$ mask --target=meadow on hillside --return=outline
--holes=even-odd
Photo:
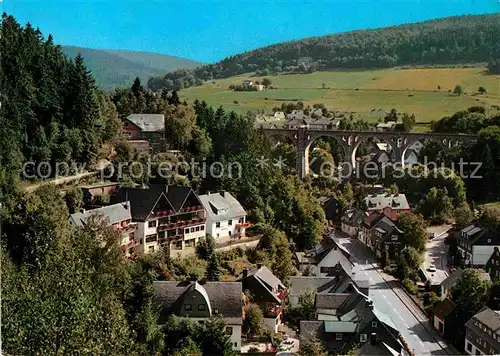
[[[305,105],[312,105],[316,103],[322,103],[332,110],[350,112],[369,121],[378,121],[384,112],[394,108],[401,112],[407,112],[415,115],[418,123],[427,123],[471,106],[478,105],[500,105],[500,75],[489,75],[483,67],[473,68],[439,68],[405,69],[345,70],[271,76],[267,76],[272,82],[273,89],[261,92],[236,92],[228,89],[231,84],[241,84],[243,80],[249,79],[261,81],[263,77],[244,75],[208,82],[198,87],[193,87],[180,91],[180,97],[190,102],[204,100],[211,105],[217,106],[221,105],[226,109],[242,113],[249,111],[263,111],[270,113],[273,107],[279,107],[283,102],[303,101]],[[463,88],[464,94],[459,96],[452,93],[457,84]],[[481,85],[488,91],[484,94],[478,94],[478,89]]]

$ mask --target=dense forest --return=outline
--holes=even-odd
[[[277,73],[305,73],[320,70],[339,68],[378,68],[411,65],[443,65],[488,62],[500,56],[500,43],[497,38],[500,31],[500,14],[492,15],[466,16],[454,17],[419,23],[372,30],[362,30],[277,44],[229,57],[217,63],[200,67],[193,70],[180,70],[169,73],[162,77],[151,78],[148,83],[148,87],[156,91],[163,88],[172,89],[180,89],[201,84],[203,81],[229,77],[238,74],[255,72],[259,75],[267,75]]]
[[[89,354],[166,355],[235,355],[223,322],[216,315],[202,325],[185,318],[171,317],[164,326],[157,326],[157,307],[153,300],[152,281],[157,280],[220,280],[222,275],[238,275],[243,271],[235,269],[234,260],[245,260],[249,267],[264,262],[285,283],[295,272],[291,244],[309,248],[321,237],[324,227],[324,213],[306,184],[272,166],[262,171],[255,166],[255,159],[267,152],[266,142],[254,127],[252,119],[198,102],[192,108],[181,102],[175,92],[155,95],[136,79],[130,88],[118,90],[110,97],[97,89],[80,56],[69,61],[58,46],[29,25],[22,28],[13,17],[3,15],[2,20],[1,46],[2,104],[0,111],[0,193],[2,304],[2,348],[9,354],[35,355]],[[252,220],[265,236],[256,248],[226,253],[217,252],[207,243],[206,251],[190,258],[172,258],[166,249],[140,257],[134,261],[126,261],[119,246],[120,234],[99,218],[93,219],[83,228],[71,228],[68,215],[83,206],[83,197],[76,187],[69,188],[63,198],[58,187],[48,185],[31,192],[22,189],[22,166],[26,161],[47,162],[47,169],[58,163],[93,164],[105,145],[113,145],[117,155],[107,156],[114,164],[140,161],[156,163],[165,162],[166,157],[159,155],[141,155],[120,138],[121,118],[132,112],[163,113],[170,145],[181,150],[186,159],[242,163],[243,173],[232,177],[194,176],[191,171],[184,179],[158,180],[148,176],[115,177],[126,185],[131,179],[138,183],[167,183],[191,185],[200,192],[226,190],[238,197],[248,210]]]
[[[59,47],[54,44],[51,35],[45,40],[39,30],[28,24],[23,28],[10,16],[3,13],[0,38],[0,89],[2,106],[0,112],[0,156],[2,160],[0,168],[0,194],[6,194],[11,188],[25,162],[48,162],[40,176],[52,176],[52,170],[57,162],[64,162],[71,166],[95,163],[97,153],[101,143],[118,135],[121,131],[121,122],[108,95],[97,90],[93,79],[83,63],[83,58],[78,56],[73,60],[68,60]]]

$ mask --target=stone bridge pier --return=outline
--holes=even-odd
[[[393,156],[397,164],[404,168],[406,151],[417,141],[422,140],[430,140],[436,142],[445,150],[455,146],[461,145],[463,141],[472,142],[477,141],[477,135],[449,133],[416,133],[364,131],[344,131],[332,130],[310,129],[306,127],[294,128],[267,128],[261,127],[264,133],[271,136],[276,135],[286,136],[293,141],[297,149],[296,172],[303,179],[307,177],[310,173],[309,151],[312,144],[315,140],[323,136],[336,138],[343,148],[344,154],[344,163],[351,164],[351,173],[356,167],[356,152],[362,142],[368,138],[377,138],[385,142],[391,147]]]

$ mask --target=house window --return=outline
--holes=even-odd
[[[340,333],[336,333],[336,339],[337,341],[342,340],[342,334]]]
[[[149,228],[156,227],[156,220],[152,220],[154,221],[150,221],[149,220],[148,225]]]
[[[367,340],[367,334],[361,334],[360,337],[360,342],[366,342]]]
[[[220,235],[218,232],[216,236],[218,239]]]
[[[191,233],[195,231],[194,228],[195,227],[191,227],[190,233],[191,231]]]
[[[328,273],[328,267],[320,267],[320,273]]]
[[[203,304],[199,304],[198,306],[198,310],[201,311],[205,311],[205,305]]]
[[[217,222],[216,224],[216,228],[220,228],[220,222]]]
[[[235,348],[238,347],[238,343],[236,342],[234,342],[234,346]]]
[[[377,327],[377,322],[376,321],[372,321],[371,325],[373,326],[371,327]]]
[[[184,231],[185,234],[189,234],[189,228],[186,228]]]
[[[228,220],[228,226],[232,226],[232,220]]]
[[[200,226],[197,226],[195,230],[196,232],[200,231]]]
[[[192,305],[190,304],[186,304],[185,303],[184,308],[186,311],[191,311],[192,309]]]
[[[230,335],[234,334],[233,333],[233,327],[226,327],[226,329],[225,329],[227,334]]]
[[[205,230],[205,226],[203,224],[201,227],[201,231],[204,231]]]

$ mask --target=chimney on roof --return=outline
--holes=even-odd
[[[207,191],[207,196],[210,196],[210,191]]]
[[[244,279],[245,278],[248,276],[248,270],[249,269],[245,268],[244,267],[242,275]]]
[[[165,187],[165,193],[168,193],[169,186],[167,184]]]

